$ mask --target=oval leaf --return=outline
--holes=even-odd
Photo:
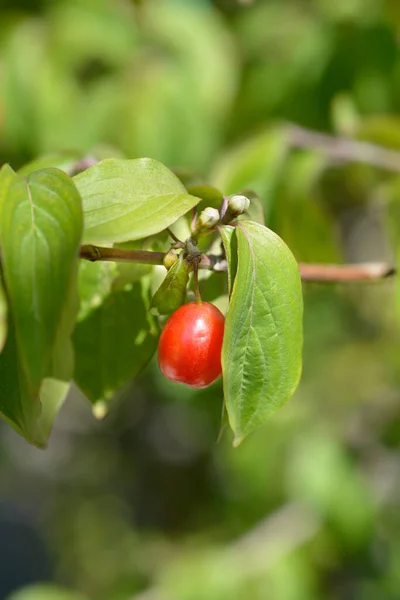
[[[185,302],[187,293],[187,286],[189,279],[190,273],[194,268],[186,262],[181,254],[178,260],[169,270],[163,282],[153,296],[151,303],[151,308],[156,310],[159,315],[166,315],[170,314],[176,310]]]
[[[200,199],[189,194],[178,178],[160,162],[145,158],[132,160],[112,159],[104,160],[76,176],[74,179],[83,200],[85,219],[85,240],[98,243],[111,242],[121,242],[139,239],[155,234],[165,229],[197,204]]]
[[[268,416],[288,400],[295,391],[301,375],[302,331],[302,291],[298,266],[289,249],[277,235],[263,226],[250,221],[242,221],[236,228],[238,247],[238,267],[226,320],[226,327],[222,355],[224,394],[230,423],[235,435],[235,445],[239,444],[245,436],[264,422]]]
[[[49,374],[51,358],[61,330],[71,329],[71,323],[65,323],[64,314],[67,305],[70,314],[71,287],[75,282],[78,252],[82,233],[82,212],[80,196],[71,179],[59,169],[48,168],[34,173],[24,179],[17,176],[5,195],[0,196],[0,243],[4,276],[14,322],[18,349],[29,390],[33,393],[38,393],[43,378]]]
[[[129,290],[114,292],[105,298],[101,306],[91,312],[86,319],[78,323],[73,336],[76,358],[75,381],[91,402],[96,403],[102,400],[109,400],[117,390],[138,374],[150,360],[156,349],[159,331],[156,320],[148,311],[147,282],[132,283]]]

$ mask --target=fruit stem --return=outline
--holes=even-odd
[[[194,288],[196,299],[197,304],[202,304],[202,301],[199,286],[198,271],[199,267],[198,262],[194,262]]]

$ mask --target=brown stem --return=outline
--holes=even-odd
[[[159,252],[154,252],[142,250],[133,250],[113,248],[101,247],[93,245],[83,245],[80,249],[80,258],[93,262],[100,261],[123,262],[131,262],[154,265],[162,265],[165,253]]]
[[[387,263],[367,263],[340,265],[330,264],[311,264],[300,263],[299,268],[302,280],[306,282],[336,283],[357,282],[379,280],[396,274],[395,268]],[[96,246],[91,244],[81,246],[80,253],[80,258],[91,261],[131,262],[154,265],[162,265],[166,253],[141,250],[129,250]],[[199,268],[211,270],[215,272],[227,272],[227,262],[223,256],[211,255],[203,255],[198,265]]]
[[[302,280],[306,282],[317,282],[338,283],[361,282],[379,280],[391,276],[395,274],[395,269],[386,263],[376,263],[354,264],[341,265],[329,264],[304,264],[299,264],[299,268]]]

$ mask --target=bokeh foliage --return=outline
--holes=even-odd
[[[220,384],[199,394],[164,381],[154,364],[120,396],[107,419],[97,424],[77,393],[67,403],[56,424],[49,450],[43,456],[2,426],[0,462],[2,515],[22,521],[42,538],[53,561],[47,577],[96,600],[128,600],[148,587],[154,600],[248,599],[289,600],[396,600],[400,594],[400,477],[398,468],[400,373],[395,281],[348,287],[305,284],[305,336],[303,381],[293,401],[235,451],[226,437],[216,445],[220,422]],[[392,260],[396,252],[399,178],[390,168],[332,159],[329,153],[295,147],[291,123],[400,151],[400,57],[398,37],[400,14],[397,0],[254,0],[131,1],[127,0],[4,0],[0,6],[0,159],[17,167],[48,154],[46,166],[60,166],[71,157],[150,157],[184,171],[194,186],[208,182],[230,193],[250,187],[261,197],[267,224],[281,235],[299,260],[316,262]],[[213,298],[226,292],[215,274],[202,281],[204,296]],[[20,598],[69,598],[66,592],[39,588]],[[12,567],[20,574],[13,586],[23,584],[25,564],[20,552]],[[12,558],[7,536],[0,531],[0,547]],[[108,296],[106,267],[101,267],[104,281],[104,297]],[[0,339],[4,327],[0,301]],[[82,311],[104,310],[88,304]]]

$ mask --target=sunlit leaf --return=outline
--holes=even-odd
[[[199,202],[198,198],[190,195],[176,176],[158,161],[147,159],[121,160],[107,159],[77,175],[74,179],[83,200],[85,219],[85,239],[92,242],[121,242],[143,238],[157,233],[165,229]]]
[[[293,394],[298,384],[301,372],[302,336],[302,292],[298,266],[291,252],[277,235],[261,225],[248,221],[244,221],[235,229],[238,243],[238,267],[227,316],[222,356],[225,401],[230,423],[235,435],[235,443],[239,444],[247,434],[263,423],[271,413],[284,404]]]

